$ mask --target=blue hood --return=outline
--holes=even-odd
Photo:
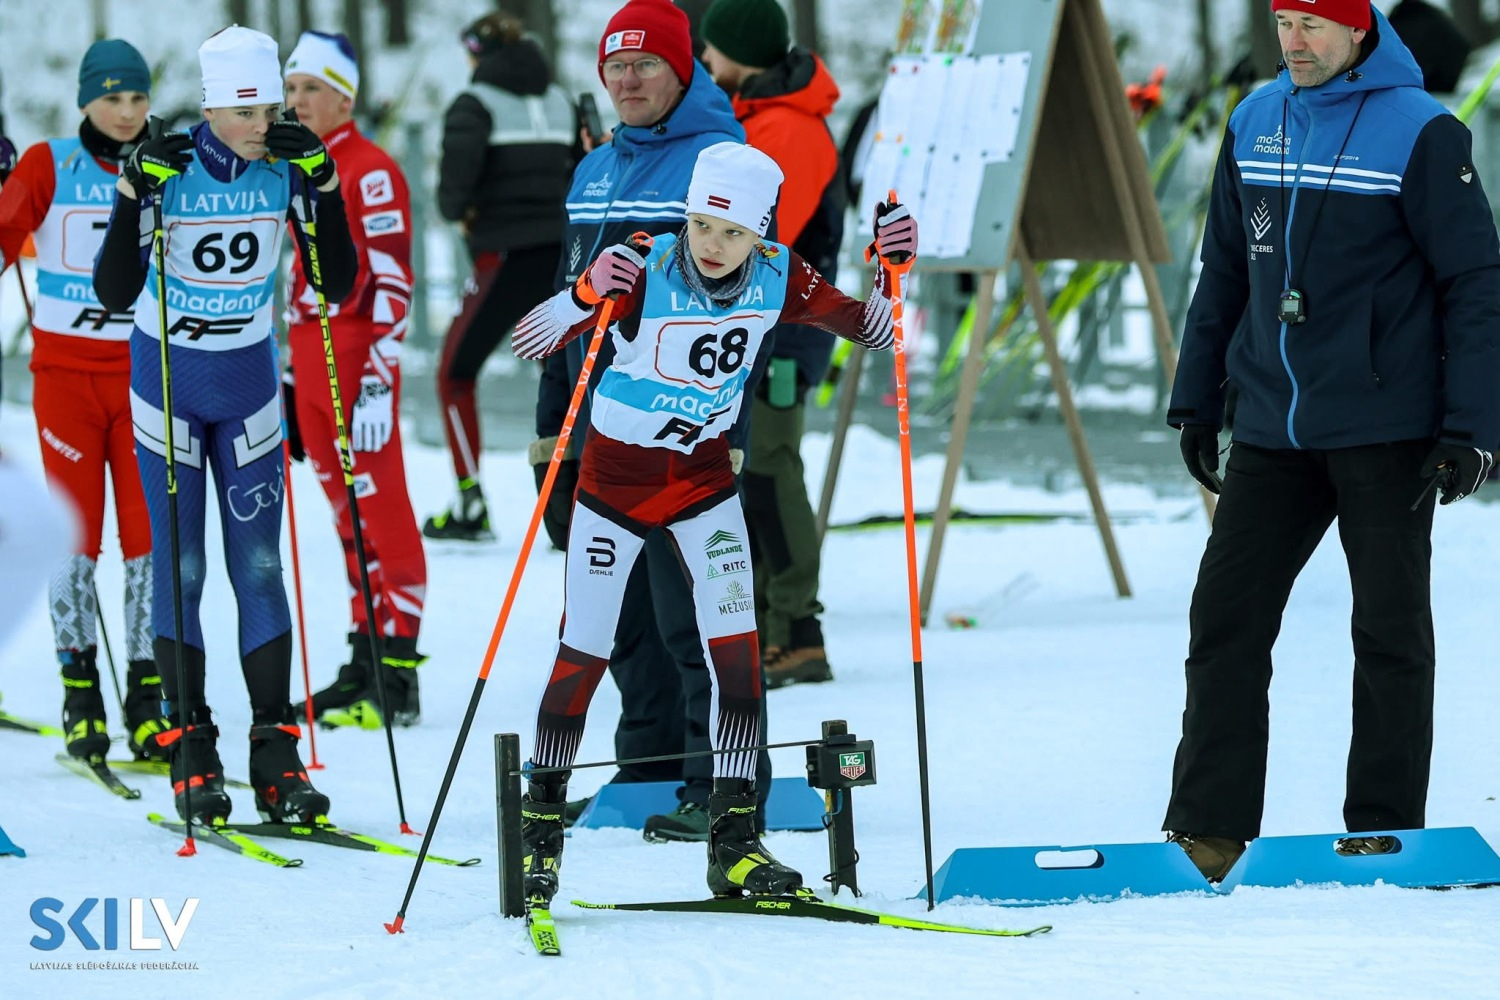
[[[728,132],[739,141],[744,141],[744,131],[734,116],[728,96],[713,81],[706,68],[695,60],[693,76],[681,101],[663,120],[652,126],[617,126],[611,143],[622,152],[632,153],[639,152],[675,139],[711,132]]]
[[[1274,86],[1286,95],[1296,93],[1303,102],[1313,106],[1328,104],[1358,93],[1408,86],[1423,89],[1423,76],[1415,58],[1390,25],[1384,14],[1372,5],[1373,25],[1365,44],[1373,38],[1377,41],[1374,50],[1350,72],[1346,72],[1316,87],[1297,88],[1284,64],[1280,66]]]

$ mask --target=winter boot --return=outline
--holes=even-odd
[[[194,711],[195,722],[189,726],[185,734],[177,728],[167,730],[158,736],[158,742],[167,748],[170,755],[169,773],[179,817],[189,821],[188,809],[190,804],[193,820],[210,826],[217,820],[228,820],[232,804],[224,787],[223,768],[215,746],[219,731],[211,722],[211,711],[205,706]],[[189,805],[185,793],[188,785],[191,792]]]
[[[371,682],[372,674],[372,658],[369,637],[364,631],[348,635],[351,651],[349,661],[340,667],[335,681],[312,696],[314,719],[320,719],[331,710],[344,709],[355,703]],[[306,702],[299,702],[294,708],[295,717],[300,720],[306,717]]]
[[[816,617],[793,620],[790,624],[790,641],[786,647],[773,646],[766,649],[762,657],[767,689],[775,689],[797,683],[821,683],[833,680],[833,675],[827,657],[820,623]]]
[[[59,650],[60,671],[65,691],[62,716],[66,744],[69,755],[86,760],[95,757],[102,758],[108,754],[109,744],[104,704],[96,661],[96,648],[90,647],[83,650]]]
[[[566,806],[567,771],[542,775],[531,781],[522,802],[523,885],[529,904],[539,908],[548,907],[559,886],[561,856],[564,845],[564,814]]]
[[[1400,846],[1397,838],[1385,835],[1342,838],[1336,842],[1335,851],[1342,856],[1357,856],[1380,855],[1399,852]]]
[[[691,801],[684,801],[672,813],[648,816],[645,822],[643,835],[645,840],[655,843],[672,842],[707,842],[709,838],[709,815],[704,805]]]
[[[467,478],[459,482],[459,496],[448,510],[426,519],[421,532],[427,537],[442,540],[477,541],[494,541],[495,536],[490,527],[486,506],[481,487],[476,481]]]
[[[420,723],[420,701],[417,668],[428,658],[416,651],[416,637],[391,636],[381,639],[382,655],[379,670],[387,706],[392,714],[393,726],[409,727]],[[355,700],[346,708],[328,712],[321,719],[326,726],[380,729],[384,724],[380,709],[380,692],[376,690],[373,673]]]
[[[753,781],[735,778],[715,778],[708,811],[710,821],[707,880],[710,891],[715,897],[736,897],[746,893],[754,895],[779,895],[791,893],[804,884],[800,873],[778,862],[760,841],[755,824],[757,801]]]
[[[128,748],[137,760],[168,760],[170,755],[166,747],[160,741],[160,737],[172,727],[171,721],[163,716],[160,677],[154,660],[138,660],[129,662],[124,707]]]
[[[323,821],[330,808],[330,800],[311,785],[297,750],[301,730],[293,721],[292,709],[289,704],[282,713],[264,716],[257,711],[258,720],[250,727],[249,779],[254,788],[257,809],[266,821],[310,824]]]

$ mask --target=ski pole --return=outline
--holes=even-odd
[[[934,908],[933,862],[923,666],[912,475],[907,354],[904,326],[904,279],[915,259],[908,253],[895,253],[880,260],[891,286],[892,320],[894,331],[894,364],[902,483],[915,701],[916,731],[924,854],[924,867],[928,911]],[[887,208],[894,208],[897,203],[896,190],[888,191]]]
[[[292,483],[291,446],[287,436],[286,419],[283,415],[284,486],[289,525],[298,634],[305,694],[305,706],[309,737],[310,761],[307,766],[309,770],[323,769],[324,765],[318,761],[316,750],[315,721],[313,710],[305,626],[305,616],[300,569],[300,562]],[[283,395],[283,409],[286,401]]]
[[[116,665],[108,635],[102,608],[100,604],[96,585],[91,581],[99,632],[116,693],[122,720],[125,718],[125,707]]]
[[[604,300],[590,341],[526,532],[471,695],[412,873],[406,892],[394,921],[384,925],[390,934],[402,933],[406,913],[414,891],[491,669],[538,529],[563,458],[615,305],[615,299],[611,297]],[[652,241],[648,234],[637,232],[630,240],[639,249],[649,248]]]
[[[182,742],[185,844],[177,851],[179,856],[191,856],[197,854],[193,831],[191,800],[192,794],[191,742],[188,738],[190,718],[185,649],[184,617],[181,575],[177,477],[176,473],[173,404],[167,316],[165,270],[165,241],[161,187],[170,176],[179,173],[151,162],[143,162],[142,169],[158,178],[157,189],[152,196],[154,265],[156,270],[156,294],[159,328],[169,532],[175,642],[175,668],[178,686],[177,699],[179,738]],[[162,135],[164,122],[153,115],[149,123],[149,134],[154,140]]]
[[[301,226],[307,248],[308,278],[316,299],[337,437],[340,462],[346,490],[362,598],[367,619],[367,631],[379,708],[382,715],[392,772],[401,833],[415,835],[406,818],[391,716],[383,677],[378,631],[354,476],[352,449],[344,416],[326,298],[324,294],[317,245],[317,229],[309,188],[309,172],[294,161],[302,173],[301,195],[304,213]],[[296,121],[295,112],[288,108],[286,119]]]

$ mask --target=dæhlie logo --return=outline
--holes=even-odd
[[[150,936],[157,928],[148,928],[146,913],[148,903],[163,936],[173,952],[179,949],[198,906],[199,898],[188,897],[174,918],[166,900],[159,898],[144,899],[86,898],[65,917],[66,904],[57,898],[43,897],[31,903],[30,914],[32,922],[42,932],[31,937],[30,944],[35,949],[52,952],[64,945],[70,933],[87,950],[120,950],[121,931],[128,928],[128,949],[134,951],[160,951],[163,937]],[[121,902],[127,903],[128,923],[121,919]],[[96,910],[102,912],[102,929],[95,914]],[[91,926],[103,931],[98,937]]]

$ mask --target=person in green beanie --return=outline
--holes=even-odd
[[[804,326],[775,337],[769,368],[752,398],[749,443],[741,484],[754,553],[755,590],[768,688],[832,680],[819,615],[820,546],[800,453],[807,389],[824,379],[832,348],[832,335]],[[733,111],[745,130],[747,143],[771,155],[785,175],[776,217],[778,238],[831,279],[836,276],[845,205],[837,148],[826,122],[840,92],[822,59],[804,48],[791,46],[786,14],[777,0],[715,0],[705,12],[698,29],[705,46],[702,58],[718,84],[731,95]]]

